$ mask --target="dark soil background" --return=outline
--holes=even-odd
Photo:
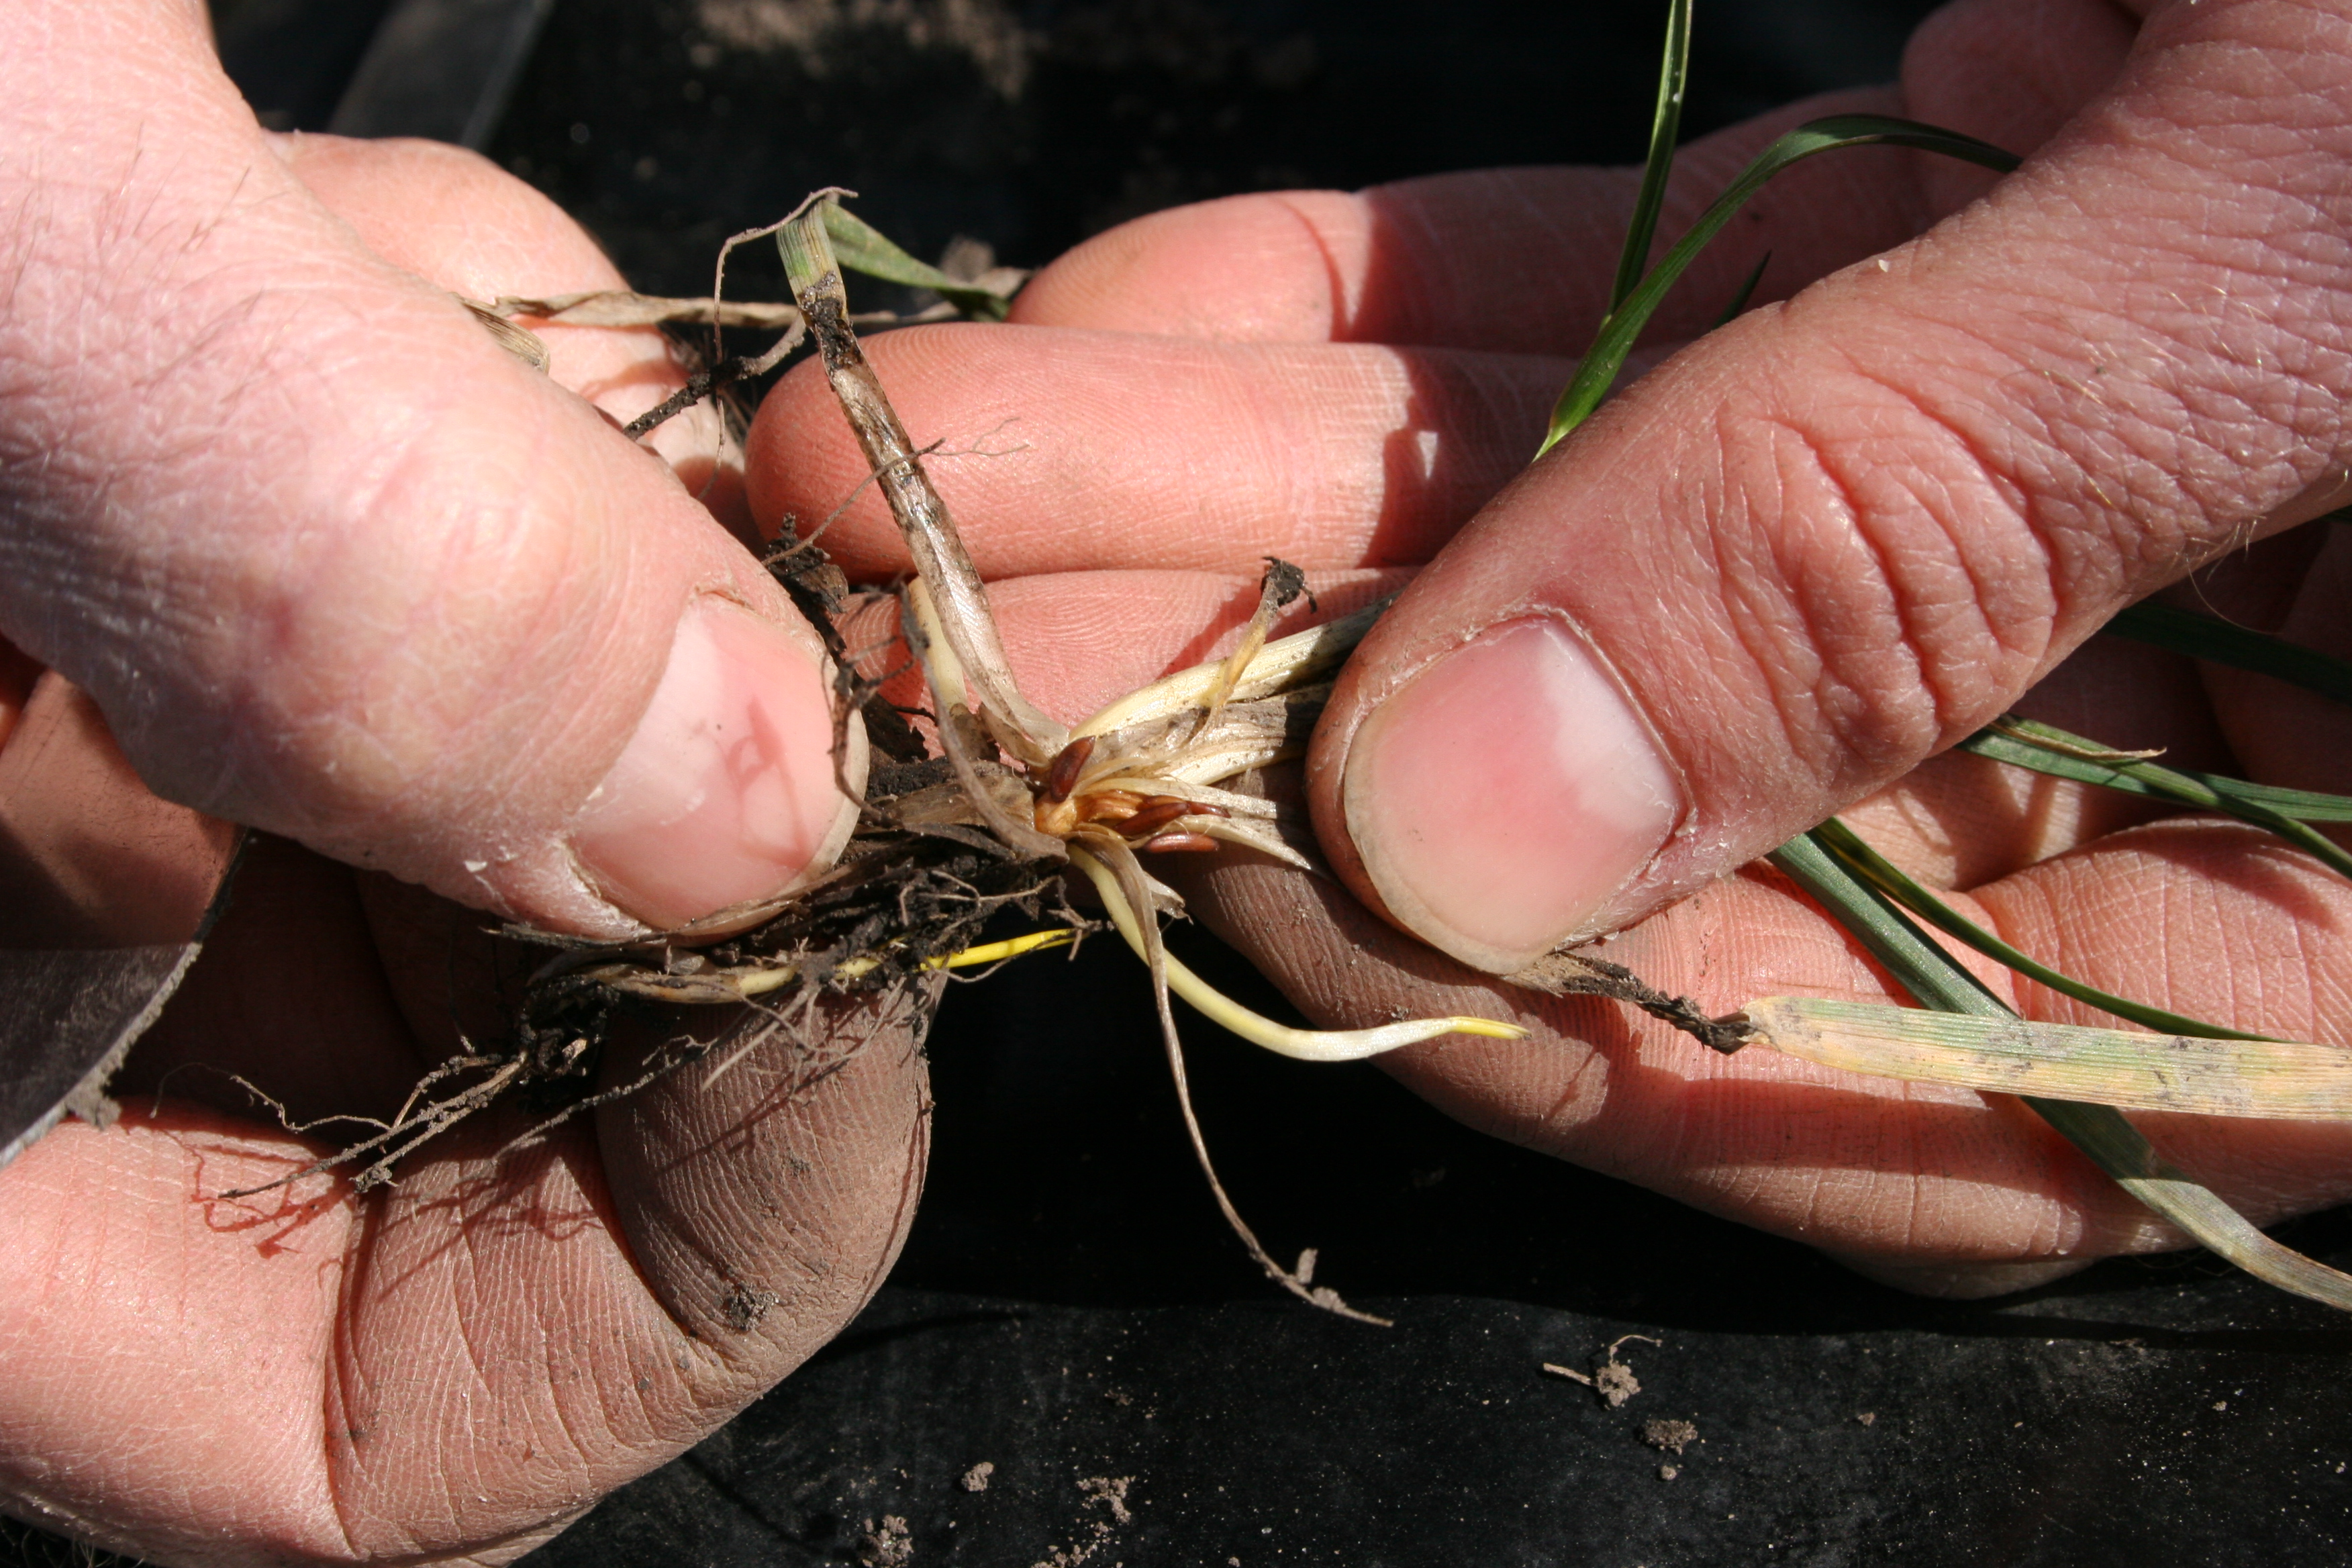
[[[1280,1061],[1191,1022],[1196,1096],[1233,1194],[1277,1254],[1320,1247],[1321,1279],[1398,1325],[1372,1330],[1302,1310],[1260,1279],[1219,1221],[1183,1145],[1139,970],[1106,942],[1073,963],[1035,960],[952,995],[932,1039],[937,1149],[923,1207],[893,1282],[844,1336],[721,1434],[609,1500],[528,1562],[541,1568],[845,1564],[2294,1564],[2344,1562],[2352,1533],[2344,1320],[2250,1282],[2201,1253],[2105,1265],[2043,1290],[1988,1304],[1932,1303],[1870,1286],[1809,1252],[1462,1130],[1369,1068]],[[1167,204],[1261,187],[1353,184],[1460,166],[1639,157],[1654,78],[1659,7],[1478,0],[559,0],[488,151],[578,215],[646,289],[704,293],[717,241],[833,183],[862,191],[859,211],[920,255],[968,234],[1031,266],[1108,225]],[[1700,5],[1688,129],[1695,132],[1812,90],[1886,78],[1921,5],[1856,0],[1724,0]],[[324,124],[378,5],[223,0],[224,51],[278,124]],[[1616,1411],[1539,1363],[1580,1367],[1622,1333],[1643,1393]],[[1231,956],[1194,935],[1179,951],[1265,1011],[1284,1005]],[[2289,1243],[2352,1267],[2352,1211],[2287,1226]],[[1688,1420],[1699,1438],[1677,1457],[1643,1443],[1646,1421]],[[27,1558],[62,1562],[62,1545],[19,1537]]]
[[[1006,262],[1036,266],[1095,232],[1153,209],[1235,192],[1301,186],[1347,187],[1446,169],[1571,161],[1638,162],[1646,145],[1662,9],[1652,5],[1545,5],[1516,0],[1076,0],[1023,5],[996,0],[724,0],[646,4],[566,0],[541,43],[491,153],[588,224],[641,289],[707,293],[712,254],[727,235],[784,214],[810,189],[835,184],[861,192],[859,212],[919,255],[935,256],[958,232],[988,240]],[[1930,6],[1856,0],[1798,0],[1793,5],[1702,6],[1687,128],[1696,133],[1825,86],[1888,78],[1911,20]]]

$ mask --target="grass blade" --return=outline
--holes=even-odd
[[[2352,1279],[2273,1239],[2206,1188],[2164,1160],[2129,1121],[2113,1108],[2026,1096],[2026,1102],[2137,1199],[2229,1262],[2277,1289],[2352,1312]]]
[[[2279,1289],[2352,1312],[2352,1279],[2276,1243],[2210,1192],[2166,1162],[2127,1120],[2112,1107],[2028,1094],[2023,1100],[2135,1198],[2228,1261]],[[1810,834],[1784,844],[1770,858],[1827,909],[1926,1008],[1990,1018],[2011,1016],[2005,1006],[1879,894],[1846,868]]]
[[[1772,251],[1767,250],[1749,271],[1726,308],[1712,324],[1710,330],[1727,325],[1744,312],[1760,283],[1763,275],[1772,258]]]
[[[1623,245],[1611,294],[1611,310],[1615,311],[1638,286],[1647,264],[1676,145],[1686,82],[1691,26],[1691,0],[1669,0],[1667,26],[1651,137],[1645,160],[1643,176]]]
[[[1843,822],[1832,819],[1813,831],[1816,841],[1870,885],[1920,919],[2018,973],[2067,996],[2168,1035],[2252,1041],[2268,1038],[2189,1017],[2110,994],[2047,967],[1959,914],[1879,854]]]
[[[1003,321],[1009,313],[1010,297],[952,278],[937,268],[919,260],[835,202],[824,204],[824,230],[839,265],[889,282],[932,289],[971,318]]]
[[[1756,192],[1781,170],[1820,153],[1859,145],[1896,145],[1940,153],[2007,173],[2020,161],[2007,152],[1959,133],[1887,116],[1856,114],[1829,117],[1806,123],[1784,134],[1748,166],[1664,258],[1609,315],[1559,402],[1538,458],[1586,419],[1605,397],[1641,332],[1666,294],[1695,258]]]
[[[1756,1031],[1755,1041],[1807,1060],[1858,1073],[2140,1110],[2289,1120],[2352,1120],[2352,1053],[2325,1046],[2236,1037],[2227,1039],[2041,1023],[1818,998],[1772,997],[1748,1003],[1739,1016]]]
[[[2110,763],[2096,761],[2074,750],[2060,751],[2001,726],[1981,731],[1960,743],[1958,749],[2043,774],[2096,785],[2148,798],[2179,801],[2182,797],[2172,789],[2161,788]],[[2209,793],[2215,802],[2241,801],[2261,805],[2300,822],[2352,821],[2352,797],[2272,786],[2189,770],[2165,770]],[[2067,734],[2050,726],[2035,726],[2058,736]],[[2225,809],[2217,803],[2207,809]]]
[[[2278,796],[2315,801],[2328,813],[2322,820],[2345,820],[2332,813],[2344,808],[2344,797],[2276,790],[2208,774],[2193,774],[2139,759],[2100,760],[2097,743],[2038,721],[2010,717],[1959,743],[1961,749],[2042,773],[2221,813],[2267,830],[2311,854],[2339,873],[2352,879],[2352,854],[2270,802]]]
[[[2352,664],[2211,616],[2192,614],[2163,604],[2143,602],[2123,610],[2102,628],[2106,632],[2202,660],[2274,678],[2344,703],[2352,704]]]
[[[1841,862],[1822,842],[1816,831],[1788,841],[1768,858],[1794,880],[1847,930],[1922,1006],[1942,1011],[1987,1016],[2011,1016],[2009,1009],[1972,974],[1950,958],[1885,898]]]

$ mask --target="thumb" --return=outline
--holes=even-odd
[[[505,354],[448,294],[388,262],[317,199],[263,135],[211,58],[194,7],[133,0],[37,0],[0,13],[0,202],[13,216],[0,244],[0,634],[91,693],[140,773],[161,794],[511,916],[576,931],[617,936],[774,893],[845,836],[855,812],[835,787],[823,650],[772,584],[656,457],[621,437],[593,406]],[[506,223],[514,214],[477,210],[440,231]],[[433,201],[457,195],[420,189],[419,228]]]
[[[2170,6],[2150,19],[2121,78],[2015,175],[1920,238],[1712,335],[1629,391],[1496,500],[1438,558],[1359,651],[1328,709],[1309,759],[1322,841],[1353,887],[1416,934],[1467,963],[1507,973],[1559,943],[1616,930],[1775,846],[1986,723],[2120,607],[2252,537],[2318,515],[2347,491],[2345,395],[2352,377],[2352,216],[2340,173],[2352,151],[2352,24],[2337,7],[2255,1]]]

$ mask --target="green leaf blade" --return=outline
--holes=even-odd
[[[1815,830],[1813,837],[1863,879],[1914,915],[2021,974],[2066,996],[2165,1034],[2252,1041],[2267,1038],[2177,1014],[2111,994],[2053,970],[1963,917],[1868,846],[1843,822],[1832,819]]]
[[[1960,743],[1963,749],[2037,771],[2220,813],[2260,827],[2314,856],[2339,874],[2352,879],[2352,854],[2270,802],[2284,792],[2211,775],[2193,774],[2143,760],[2095,760],[2095,743],[2039,721],[2008,718]],[[2310,795],[2330,813],[2352,805],[2341,796]],[[2285,792],[2290,799],[2308,792]]]
[[[1962,741],[1957,749],[2049,776],[2092,784],[2126,794],[2221,810],[2231,799],[2264,806],[2284,816],[2305,823],[2352,821],[2352,797],[2262,784],[2190,770],[2167,770],[2212,796],[2210,804],[2182,799],[2179,794],[2155,785],[2114,765],[2053,751],[2009,729],[1988,729]],[[2045,726],[2055,736],[2065,737],[2066,732]]]
[[[2271,677],[2352,705],[2352,663],[2210,616],[2197,615],[2158,603],[2145,602],[2126,608],[2107,623],[2103,631],[2202,660]]]
[[[1896,145],[1941,153],[2007,174],[2021,162],[2011,153],[1959,133],[1888,116],[1856,114],[1828,117],[1809,122],[1784,134],[1758,156],[1606,320],[1556,407],[1545,441],[1537,455],[1540,457],[1591,416],[1609,392],[1639,336],[1668,292],[1696,258],[1758,190],[1782,170],[1822,153],[1864,145]]]
[[[934,266],[918,260],[872,226],[831,200],[824,205],[824,229],[840,265],[890,282],[934,290],[967,315],[992,321],[1003,321],[1009,313],[1010,298],[952,278]]]
[[[1685,89],[1690,42],[1692,0],[1669,0],[1667,27],[1653,125],[1641,185],[1623,244],[1610,298],[1610,308],[1614,312],[1637,286],[1646,267],[1673,162]]]

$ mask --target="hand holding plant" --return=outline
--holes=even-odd
[[[1903,112],[2036,155],[2011,180],[1891,149],[1813,161],[1776,182],[1667,300],[1656,349],[1704,331],[1768,249],[1759,309],[1633,388],[1481,510],[1538,443],[1550,402],[1610,300],[1611,260],[1635,183],[1628,174],[1537,170],[1439,178],[1368,192],[1241,198],[1150,218],[1094,241],[1034,280],[1007,329],[937,327],[879,340],[873,356],[920,440],[1003,430],[1003,455],[940,467],[975,561],[1007,589],[1006,637],[1020,662],[1023,614],[1103,597],[1100,573],[1228,568],[1271,551],[1322,574],[1430,566],[1357,655],[1320,729],[1306,783],[1325,848],[1364,907],[1297,873],[1231,864],[1205,872],[1198,910],[1276,975],[1318,1023],[1497,1011],[1523,994],[1479,979],[1697,891],[1602,951],[1661,986],[1727,1009],[1768,989],[1886,995],[1839,930],[1769,873],[1716,879],[1841,806],[1888,852],[2030,953],[2143,1001],[2290,1038],[2340,1040],[2345,892],[2315,866],[2238,826],[2170,819],[1936,753],[2011,707],[2185,764],[2323,789],[2346,784],[2344,719],[2288,689],[2088,637],[2121,605],[2206,567],[2189,600],[2326,647],[2343,616],[2332,529],[2296,527],[2341,501],[2346,339],[2330,199],[2352,43],[2321,7],[2177,5],[2142,22],[2112,6],[1969,4],[1941,13],[1913,45],[1901,93],[1806,106],[1702,142],[1682,165],[1667,237],[1780,129],[1832,110]],[[1472,1122],[1816,1243],[1911,1284],[1967,1293],[2011,1288],[2107,1253],[2179,1242],[2013,1101],[1847,1079],[1753,1053],[1718,1061],[1608,1006],[1567,1001],[1539,1009],[1548,1039],[1432,1043],[1391,1059],[1394,1071]],[[2260,1221],[2340,1200],[2352,1186],[2352,1146],[2334,1126],[2143,1118],[2169,1154]],[[806,372],[764,409],[751,480],[765,511],[823,515],[861,471]],[[1174,648],[1197,633],[1199,588],[1174,575],[1118,579],[1123,641]],[[897,542],[855,505],[826,540],[856,567],[890,571]],[[2078,1005],[1988,968],[1985,977],[2032,1017],[2084,1016]],[[1370,908],[1473,967],[1452,967],[1388,932]]]

